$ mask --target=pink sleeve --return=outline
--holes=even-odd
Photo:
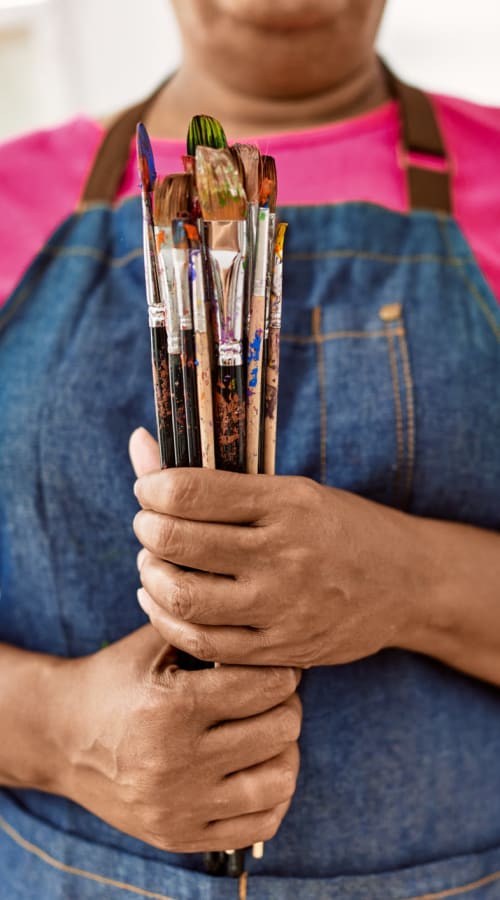
[[[40,249],[60,223],[71,214],[77,204],[84,180],[103,132],[98,124],[84,118],[79,118],[59,128],[35,132],[0,146],[0,207],[2,211],[0,218],[0,305],[5,302]]]

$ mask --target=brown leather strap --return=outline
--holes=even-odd
[[[409,204],[412,209],[424,209],[448,213],[452,211],[450,163],[441,132],[431,101],[425,93],[402,82],[384,65],[385,71],[392,94],[399,100],[402,131],[401,138],[400,161],[406,172],[409,200]],[[432,157],[432,167],[419,160],[419,156]]]
[[[407,178],[409,204],[412,209],[424,209],[448,213],[452,211],[450,164],[432,104],[425,93],[400,81],[393,74],[384,63],[384,67],[391,92],[400,104],[402,128],[399,156]],[[150,97],[124,112],[107,132],[100,146],[82,195],[81,204],[98,202],[113,203],[126,169],[130,151],[130,143],[134,135],[137,122],[141,120],[164,86],[165,81]],[[429,167],[419,156],[432,157],[433,166]]]
[[[126,170],[130,152],[130,144],[135,132],[137,124],[144,116],[164,86],[164,82],[154,92],[151,96],[125,111],[112,125],[106,133],[99,147],[90,172],[82,193],[80,204],[85,205],[89,203],[113,203]]]

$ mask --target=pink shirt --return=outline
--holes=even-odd
[[[404,175],[397,156],[399,125],[397,105],[392,100],[374,111],[357,118],[312,130],[260,137],[255,140],[262,152],[275,156],[279,175],[278,199],[281,204],[312,204],[369,201],[401,212],[408,209]],[[74,210],[104,131],[95,121],[81,117],[55,129],[35,132],[0,146],[0,192],[2,215],[0,219],[0,304],[8,297],[37,252],[53,231]],[[500,109],[488,108],[453,98],[434,96],[434,102],[453,166],[454,212],[492,289],[500,301]],[[185,152],[183,142],[165,140],[152,142],[159,174],[181,171],[180,155]],[[135,148],[132,143],[129,161],[120,191],[121,197],[138,192]]]

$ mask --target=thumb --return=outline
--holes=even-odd
[[[130,438],[129,445],[129,454],[136,476],[139,477],[152,471],[160,469],[159,451],[157,442],[145,428],[141,427],[133,432]]]

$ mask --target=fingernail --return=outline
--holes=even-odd
[[[136,560],[138,571],[140,572],[144,563],[145,559],[147,555],[147,550],[144,548],[142,548],[137,555],[137,560]]]
[[[137,479],[134,484],[133,487],[133,491],[135,496],[138,497],[138,483],[139,479]]]
[[[139,604],[145,613],[148,614],[150,607],[149,596],[145,590],[141,588],[137,592],[137,599]]]

